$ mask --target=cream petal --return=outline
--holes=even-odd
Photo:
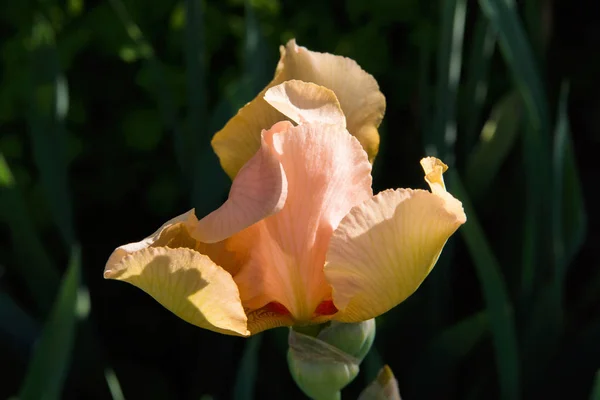
[[[121,261],[127,255],[154,245],[158,241],[162,234],[172,227],[182,225],[192,229],[198,221],[195,215],[194,209],[193,209],[166,222],[151,235],[141,241],[120,246],[112,253],[106,265],[109,266],[115,265]],[[187,246],[177,246],[180,247],[195,247],[191,244]]]
[[[268,104],[264,97],[268,89],[285,81],[296,80],[311,82],[329,89],[335,93],[346,119],[347,129],[352,135],[356,136],[369,156],[369,160],[373,161],[377,153],[379,145],[379,135],[377,130],[385,112],[385,99],[373,77],[362,69],[356,62],[348,58],[329,54],[310,51],[303,47],[297,46],[294,39],[280,48],[281,56],[274,79],[252,101],[247,104],[213,137],[212,145],[226,173],[233,179],[241,168],[261,146],[260,134],[262,130],[282,120],[286,119],[284,115]]]
[[[327,53],[314,52],[300,46],[292,38],[281,51],[282,55],[277,69],[279,73],[276,77],[283,81],[293,79],[314,83],[332,90],[336,96],[346,117],[347,128],[350,133],[357,138],[369,156],[369,161],[373,161],[378,151],[379,145],[379,135],[377,130],[384,116],[386,105],[385,98],[380,91],[376,80],[366,72],[352,59]]]
[[[326,88],[312,83],[295,80],[290,80],[276,86],[272,87],[266,91],[264,98],[268,103],[287,117],[298,124],[316,122],[340,125],[342,128],[346,128],[346,120],[339,103],[333,91]]]
[[[292,125],[289,121],[285,121],[275,124],[270,130],[262,132],[262,146],[244,166],[233,181],[227,201],[219,208],[200,220],[197,224],[192,234],[197,240],[206,243],[212,243],[221,241],[227,238],[272,214],[276,213],[284,206],[287,195],[287,182],[284,170],[279,160],[280,156],[272,144],[272,136],[278,132],[286,132]]]
[[[247,336],[251,333],[247,328],[247,318],[241,303],[238,289],[229,273],[217,265],[207,256],[187,248],[151,247],[136,251],[107,266],[103,275],[107,278],[125,281],[141,289],[150,295],[166,308],[184,320],[194,325],[220,333],[242,336]]]
[[[325,280],[323,269],[329,239],[339,222],[350,209],[371,197],[371,167],[365,153],[356,139],[340,126],[317,123],[298,125],[273,136],[273,145],[281,156],[280,160],[288,181],[288,197],[282,210],[243,231],[253,242],[247,262],[235,276],[244,306],[251,309],[258,309],[271,302],[277,302],[285,306],[296,320],[305,322],[311,319],[316,308],[325,298],[329,298],[331,289]]]
[[[357,322],[379,316],[403,301],[417,289],[434,266],[447,240],[466,219],[460,203],[444,190],[440,195],[421,190],[399,189],[381,192],[366,202],[353,208],[340,223],[331,240],[324,269],[327,280],[332,285],[334,305],[341,311],[333,318],[343,322]]]

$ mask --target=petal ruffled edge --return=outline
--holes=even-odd
[[[338,125],[345,129],[346,125],[346,120],[335,93],[325,87],[313,83],[296,80],[291,80],[272,87],[266,91],[264,98],[269,104],[296,123],[301,124],[317,122],[327,124]]]
[[[333,290],[333,301],[339,312],[333,318],[342,322],[356,322],[372,318],[382,314],[403,301],[415,291],[433,268],[447,240],[466,219],[461,203],[447,192],[440,178],[444,168],[443,163],[433,163],[436,167],[433,177],[429,168],[433,160],[426,160],[424,166],[429,184],[437,185],[433,193],[421,190],[401,189],[383,191],[364,203],[353,208],[342,221],[334,233],[328,249],[325,275]]]
[[[248,320],[241,303],[238,289],[229,273],[212,261],[209,257],[187,248],[150,247],[137,251],[123,257],[119,262],[106,267],[105,278],[125,281],[143,290],[165,307],[183,320],[202,328],[229,335],[246,336],[250,335],[247,325]]]
[[[192,233],[193,237],[204,243],[213,243],[221,241],[265,218],[280,211],[284,206],[287,195],[287,181],[285,172],[279,160],[280,155],[273,145],[273,135],[280,132],[284,132],[291,128],[292,124],[286,120],[275,124],[270,130],[263,130],[261,137],[261,147],[239,172],[233,181],[227,201],[219,208],[198,221]]]

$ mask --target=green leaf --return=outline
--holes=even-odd
[[[62,387],[69,368],[75,333],[77,319],[76,308],[80,278],[80,249],[75,245],[72,249],[69,266],[63,278],[59,292],[35,349],[29,364],[27,373],[22,385],[19,396],[20,400],[39,399],[57,399],[61,398]]]
[[[594,385],[589,399],[592,400],[600,400],[600,369],[596,374],[595,380],[594,381]]]
[[[466,0],[448,0],[443,2],[442,16],[437,66],[436,101],[435,105],[437,113],[435,117],[435,125],[432,131],[424,133],[425,148],[426,154],[437,156],[450,166],[454,165],[454,146],[456,139],[456,103],[457,91],[461,73],[462,59],[462,52],[466,11]]]
[[[18,304],[13,300],[9,294],[0,291],[0,337],[8,339],[4,340],[9,343],[11,347],[18,349],[20,353],[26,354],[29,350],[39,332],[39,327],[35,320]]]
[[[553,205],[554,237],[554,244],[555,256],[559,261],[558,279],[563,283],[567,267],[582,245],[585,237],[587,221],[583,198],[582,188],[577,166],[574,155],[569,123],[567,106],[568,100],[568,84],[564,83],[561,90],[554,137],[553,171],[554,181]]]
[[[451,189],[455,196],[462,201],[468,220],[459,230],[464,239],[475,266],[477,275],[481,285],[486,305],[486,311],[492,333],[492,340],[494,347],[499,378],[501,398],[505,400],[516,400],[520,399],[519,370],[519,358],[518,353],[516,331],[512,308],[505,283],[498,263],[485,236],[484,232],[478,220],[474,209],[459,177],[455,171],[451,171],[448,175]]]
[[[64,122],[69,106],[68,89],[66,79],[60,70],[58,54],[54,41],[54,33],[50,24],[43,16],[37,16],[34,23],[31,36],[33,48],[31,52],[32,66],[30,105],[27,117],[34,158],[40,174],[40,179],[45,191],[49,206],[63,240],[68,247],[75,241],[71,202],[68,189],[67,168],[67,137]]]
[[[462,112],[465,128],[462,137],[464,154],[469,154],[476,141],[476,135],[481,119],[482,110],[487,96],[488,89],[489,71],[496,42],[496,35],[486,18],[482,15],[478,15],[473,34],[473,41],[469,55],[466,70],[467,74],[462,105]]]
[[[190,167],[187,163],[185,141],[181,122],[177,112],[174,95],[165,78],[165,74],[163,66],[156,56],[154,50],[149,42],[145,38],[141,30],[138,26],[131,18],[125,6],[121,0],[109,0],[111,5],[121,22],[131,40],[134,47],[132,54],[145,60],[152,75],[154,86],[154,90],[158,105],[165,127],[172,132],[176,157],[181,171],[185,174],[189,174]]]
[[[483,127],[477,147],[471,152],[467,161],[465,173],[465,183],[474,202],[480,200],[493,183],[496,176],[502,164],[508,155],[514,144],[521,124],[521,97],[516,93],[509,93],[502,98],[493,109],[490,117]]]
[[[257,373],[259,369],[259,351],[262,338],[262,335],[256,335],[247,340],[243,354],[238,368],[233,390],[233,400],[250,400],[254,399],[254,395],[257,376]]]
[[[442,398],[453,378],[452,372],[457,370],[464,359],[483,338],[488,330],[488,320],[485,312],[480,312],[462,320],[446,329],[433,338],[423,352],[418,362],[412,369],[412,374],[413,392],[424,398]],[[431,379],[435,379],[436,385],[431,385]]]
[[[531,119],[531,123],[538,135],[548,131],[549,121],[548,107],[545,93],[532,50],[515,7],[514,0],[479,0],[481,9],[498,35],[499,44],[505,60],[510,69],[516,84],[517,88],[523,97]]]
[[[45,315],[49,310],[59,284],[59,277],[47,253],[35,231],[35,228],[29,216],[10,169],[1,152],[0,154],[0,217],[8,226],[12,243],[16,256],[14,271],[24,283],[35,302],[37,310],[40,315]]]

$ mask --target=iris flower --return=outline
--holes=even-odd
[[[431,191],[406,189],[386,190],[374,195],[372,191],[371,163],[379,147],[378,127],[385,111],[385,101],[374,78],[349,59],[329,54],[313,52],[299,46],[292,40],[282,50],[274,80],[253,100],[245,106],[214,136],[212,144],[224,169],[233,180],[228,199],[221,207],[198,221],[193,209],[169,221],[144,240],[118,247],[109,258],[104,273],[104,277],[129,282],[145,291],[165,307],[189,323],[224,334],[248,336],[273,327],[316,324],[332,320],[349,323],[363,321],[381,315],[403,301],[416,290],[434,266],[446,241],[466,219],[461,203],[446,191],[442,176],[447,167],[432,156],[421,161]]]

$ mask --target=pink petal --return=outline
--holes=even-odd
[[[287,199],[282,210],[239,233],[253,243],[247,262],[234,277],[239,288],[244,308],[258,309],[272,302],[277,302],[284,306],[297,321],[307,321],[311,319],[318,305],[331,296],[331,288],[326,282],[323,270],[327,248],[333,232],[349,210],[372,196],[371,181],[371,167],[366,154],[359,142],[340,126],[312,123],[290,128],[273,135],[273,146],[280,155],[280,161],[287,178]]]
[[[205,243],[213,243],[221,241],[244,229],[268,216],[281,210],[286,200],[287,192],[287,183],[285,173],[279,161],[279,155],[273,145],[273,135],[278,132],[283,132],[293,125],[289,121],[276,123],[268,132],[263,130],[260,149],[244,166],[238,174],[232,184],[228,199],[221,207],[200,220],[197,224],[193,234],[194,238]]]

